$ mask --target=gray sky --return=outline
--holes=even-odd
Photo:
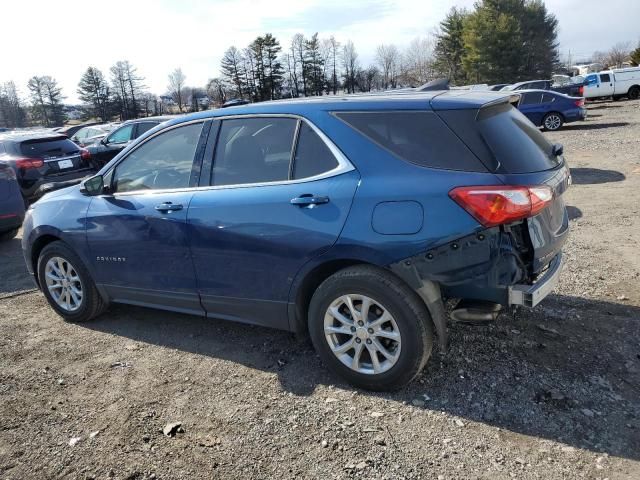
[[[185,0],[110,0],[106,2],[31,0],[4,0],[0,9],[2,24],[0,28],[0,82],[14,80],[24,97],[27,93],[26,82],[32,75],[50,75],[57,79],[69,104],[77,100],[76,88],[83,71],[90,65],[100,68],[106,74],[114,61],[127,59],[137,67],[150,91],[159,94],[166,92],[167,74],[176,67],[182,67],[189,85],[202,86],[210,78],[218,75],[220,58],[229,45],[244,47],[259,34],[271,31],[285,46],[296,31],[309,35],[319,31],[321,37],[335,36],[340,41],[353,40],[364,65],[373,61],[375,47],[381,43],[394,43],[400,47],[407,45],[414,37],[428,35],[453,5],[472,7],[473,0],[446,1],[442,0],[211,0],[207,1]],[[640,0],[546,0],[547,8],[559,18],[559,42],[562,56],[570,50],[574,59],[585,58],[595,50],[605,50],[617,42],[630,41],[635,44],[640,41]]]

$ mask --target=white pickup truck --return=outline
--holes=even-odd
[[[633,100],[640,98],[640,67],[631,67],[629,68],[615,69],[589,74],[585,77],[584,91],[583,96],[588,99],[603,97],[611,97],[615,100],[625,96]]]

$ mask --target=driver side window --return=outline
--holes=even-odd
[[[195,123],[171,129],[148,140],[130,154],[116,166],[112,181],[112,192],[122,192],[142,190],[153,190],[189,187],[193,163],[203,123]]]
[[[116,144],[128,142],[131,138],[133,129],[133,124],[130,124],[119,129],[114,132],[108,137],[107,142]]]

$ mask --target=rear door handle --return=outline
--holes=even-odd
[[[155,205],[155,210],[159,211],[160,212],[165,212],[178,211],[183,209],[183,205],[181,204],[174,204],[171,202],[165,202],[156,206]]]
[[[298,197],[291,199],[290,204],[298,206],[302,208],[311,208],[318,205],[329,203],[330,199],[326,196],[317,196],[310,194],[305,194]]]

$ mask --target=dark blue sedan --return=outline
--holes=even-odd
[[[216,321],[225,319],[308,333],[318,353],[328,367],[361,388],[396,389],[415,378],[426,364],[436,338],[442,350],[447,343],[445,300],[459,299],[451,318],[480,322],[495,319],[502,305],[534,306],[553,290],[559,275],[569,222],[562,197],[569,184],[569,172],[561,153],[511,105],[511,93],[468,91],[405,92],[401,93],[289,100],[230,107],[177,118],[146,132],[83,184],[47,194],[27,212],[22,243],[26,264],[53,309],[67,321],[88,321],[104,312],[110,303],[132,304],[197,315]]]
[[[518,109],[534,124],[550,131],[558,130],[565,123],[585,120],[587,112],[584,106],[586,101],[581,97],[571,97],[563,94],[545,90],[523,90],[517,92],[522,95],[518,104]]]

